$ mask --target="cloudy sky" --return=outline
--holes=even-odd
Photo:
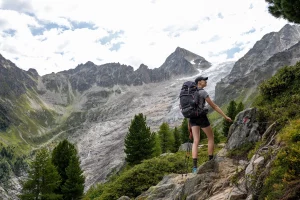
[[[0,0],[0,54],[9,59],[22,69],[36,68],[40,75],[56,72],[76,67],[80,63],[91,61],[98,65],[110,62],[119,62],[123,64],[130,65],[136,69],[143,63],[152,68],[156,68],[162,65],[166,58],[179,46],[206,58],[209,62],[216,63],[231,60],[236,60],[241,57],[259,40],[267,33],[279,30],[288,22],[282,19],[276,19],[267,12],[267,5],[264,0],[120,0]]]

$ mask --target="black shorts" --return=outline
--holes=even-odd
[[[204,116],[201,116],[197,118],[190,118],[190,123],[191,127],[194,126],[201,126],[199,127],[204,128],[210,126],[210,123],[206,115],[202,115]]]

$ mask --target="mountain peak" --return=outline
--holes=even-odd
[[[35,77],[38,77],[39,75],[36,69],[30,68],[27,72]]]
[[[175,50],[175,52],[176,52],[189,51],[185,49],[178,46]]]
[[[179,47],[177,47],[173,53],[168,57],[163,65],[164,67],[167,63],[182,62],[186,62],[190,64],[195,70],[191,70],[194,71],[197,69],[206,69],[210,67],[211,67],[211,63],[206,60],[205,58],[183,48]]]
[[[288,24],[286,24],[278,33],[278,35],[282,35],[282,36],[287,38],[285,39],[289,38],[293,38],[298,36],[297,35],[299,36],[300,28],[300,26]]]
[[[280,30],[280,31],[286,29],[293,28],[293,25],[289,24],[287,24],[283,26]]]
[[[148,66],[142,63],[139,67],[138,69],[143,70],[147,70],[148,68]]]
[[[179,47],[176,48],[174,53],[177,55],[188,56],[186,55],[191,55],[191,54],[195,56],[199,56],[198,55],[187,50],[183,48]]]
[[[91,66],[95,66],[95,64],[93,62],[89,61],[87,61],[84,65],[88,67]]]

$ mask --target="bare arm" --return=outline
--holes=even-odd
[[[221,115],[228,121],[232,122],[232,119],[225,114],[219,107],[219,106],[214,103],[210,98],[211,97],[208,97],[205,99],[208,104],[216,111]]]

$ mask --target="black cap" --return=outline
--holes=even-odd
[[[204,80],[208,80],[208,77],[207,77],[200,76],[196,78],[195,81],[196,85],[198,82],[199,81]]]

